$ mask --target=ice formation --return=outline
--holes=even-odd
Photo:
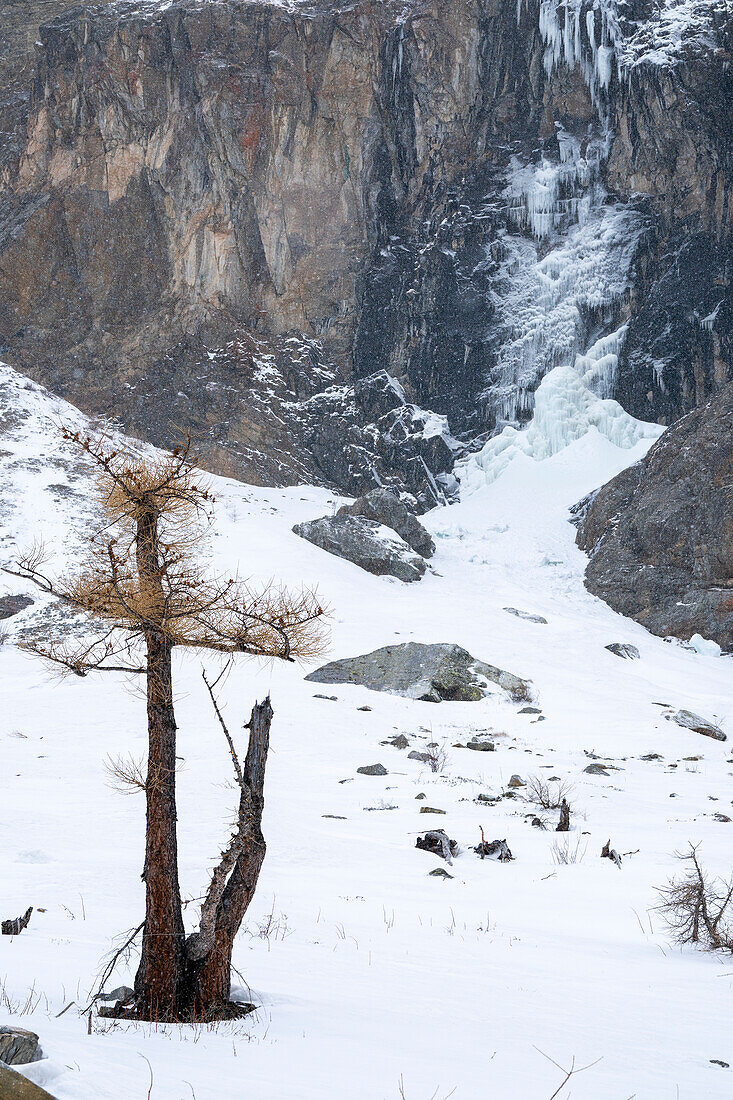
[[[539,461],[550,457],[592,430],[597,431],[617,447],[631,448],[644,439],[654,440],[663,432],[663,427],[634,419],[616,401],[600,397],[595,387],[601,384],[615,356],[609,349],[614,338],[620,342],[620,334],[600,339],[584,356],[576,357],[575,366],[558,366],[544,376],[536,392],[534,417],[526,429],[520,431],[509,425],[486,443],[482,450],[466,459],[458,469],[463,497],[492,482],[503,472],[512,460],[522,455]]]
[[[619,64],[617,47],[622,38],[619,20],[619,0],[539,0],[539,28],[545,47],[543,63],[548,76],[562,64],[570,68],[579,65],[595,103],[599,102],[609,87],[614,70]],[[523,8],[529,0],[518,0],[517,17],[521,18]]]

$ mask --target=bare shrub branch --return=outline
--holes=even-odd
[[[698,859],[697,847],[691,844],[689,851],[677,856],[688,866],[682,878],[672,879],[659,891],[662,901],[658,908],[679,944],[698,944],[710,950],[733,951],[733,876],[726,881],[719,878],[713,879],[708,876]]]

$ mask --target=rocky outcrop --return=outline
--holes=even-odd
[[[427,530],[395,495],[384,489],[376,489],[355,500],[352,504],[342,506],[338,511],[337,515],[347,515],[362,516],[391,528],[418,554],[425,558],[429,558],[435,553],[435,545]]]
[[[390,529],[380,523],[361,516],[337,515],[296,524],[293,528],[294,533],[331,554],[352,562],[368,572],[378,576],[391,576],[408,583],[420,580],[425,572],[425,563],[422,557],[412,551],[406,542]]]
[[[322,683],[349,683],[410,698],[433,702],[447,701],[477,701],[490,693],[488,683],[496,684],[518,702],[532,699],[531,683],[510,673],[475,659],[465,649],[453,644],[440,643],[431,645],[411,642],[382,648],[367,654],[330,663],[309,674],[307,680]]]
[[[39,1035],[23,1028],[1,1026],[0,1031],[0,1061],[6,1065],[24,1065],[40,1060],[42,1053],[39,1043]]]
[[[684,417],[664,433],[642,461],[621,473],[586,502],[576,541],[591,556],[586,571],[586,587],[621,613],[633,617],[656,634],[688,639],[696,633],[714,640],[727,650],[733,649],[733,384],[729,384],[711,401]]]

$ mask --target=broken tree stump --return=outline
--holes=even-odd
[[[33,911],[33,907],[29,907],[24,915],[13,920],[10,919],[2,921],[0,928],[2,934],[11,936],[18,935],[28,926]]]
[[[500,862],[509,862],[515,858],[511,852],[505,839],[500,840],[499,839],[489,842],[483,841],[478,845],[474,847],[474,851],[483,858],[488,857],[498,860]]]
[[[565,832],[570,830],[570,808],[567,800],[563,797],[560,808],[560,815],[559,822],[556,828],[556,832]]]
[[[601,853],[601,857],[611,859],[620,870],[622,859],[620,855],[615,849],[610,848],[610,838],[604,846]]]
[[[452,864],[452,856],[456,853],[457,847],[456,841],[449,838],[443,829],[427,831],[423,837],[418,837],[416,844],[416,848],[427,851],[444,859],[448,864]]]

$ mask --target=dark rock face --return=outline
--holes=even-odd
[[[527,681],[495,667],[476,660],[464,649],[456,645],[442,643],[429,645],[418,643],[405,643],[384,647],[371,653],[330,663],[309,674],[307,680],[322,683],[357,683],[372,689],[430,702],[451,701],[478,701],[488,693],[487,682],[497,684],[516,700],[531,699],[531,686]]]
[[[368,572],[378,576],[391,576],[405,582],[412,582],[420,580],[426,569],[423,557],[414,553],[402,539],[379,523],[361,516],[336,515],[302,523],[293,527],[294,533],[332,554],[352,562]]]
[[[435,553],[435,544],[426,529],[395,495],[384,489],[375,489],[352,503],[339,509],[338,515],[348,514],[362,516],[391,528],[417,553],[428,559]]]
[[[585,585],[621,613],[633,617],[657,635],[674,635],[686,639],[698,633],[719,643],[725,650],[733,649],[733,385],[728,385],[711,401],[687,415],[664,433],[641,462],[625,471],[599,490],[588,504],[578,532],[577,544],[590,553]]]
[[[7,595],[0,598],[0,620],[7,619],[33,605],[34,601],[31,598],[19,595]]]
[[[601,3],[577,5],[579,51],[554,46],[540,26],[540,0],[391,0],[290,6],[240,0],[74,4],[69,0],[5,0],[0,48],[0,356],[90,412],[119,417],[127,429],[162,446],[175,440],[174,424],[195,431],[210,469],[261,483],[321,482],[355,496],[381,485],[410,493],[421,510],[455,495],[455,457],[506,422],[527,421],[540,375],[628,322],[613,392],[634,415],[669,423],[720,389],[733,376],[730,173],[733,21],[726,0],[694,1],[695,21],[672,49],[661,50],[663,10],[648,0],[631,0],[619,10],[612,57],[602,73],[598,47],[609,48]],[[515,295],[529,266],[547,256],[575,227],[589,200],[627,216],[629,263],[607,293],[579,292],[571,335],[527,360],[533,334],[522,329]],[[563,173],[544,228],[536,223],[531,193],[521,193],[521,174],[583,161],[576,180]],[[566,7],[548,2],[542,11],[563,20]]]

